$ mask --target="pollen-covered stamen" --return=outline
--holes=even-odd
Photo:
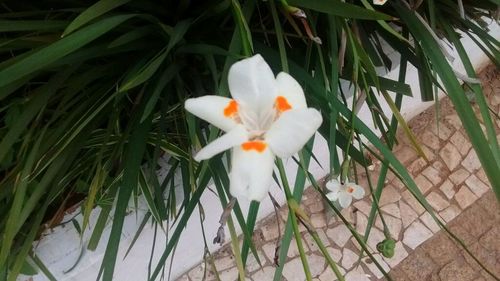
[[[228,104],[224,109],[224,116],[229,117],[234,117],[238,112],[238,104],[235,100],[231,100]]]
[[[291,106],[286,98],[282,96],[277,96],[275,100],[275,107],[278,112],[281,113],[292,108],[292,106]]]
[[[347,191],[348,193],[352,193],[354,190],[354,188],[350,186],[348,188],[347,186]]]
[[[266,149],[267,145],[265,142],[261,141],[250,141],[246,142],[245,141],[242,145],[241,143],[241,148],[245,151],[249,151],[254,150],[258,152],[262,152]]]

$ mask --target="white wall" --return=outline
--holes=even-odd
[[[99,212],[95,210],[91,216],[91,228],[87,229],[81,244],[78,234],[71,224],[54,229],[36,244],[36,253],[58,280],[95,280],[105,251],[106,243],[111,227],[109,222],[97,250],[93,252],[85,251],[77,266],[67,274],[63,272],[73,266],[81,251],[80,245],[86,245]],[[115,280],[147,280],[148,265],[154,231],[150,224],[145,227],[135,246],[125,260],[122,259],[147,209],[146,204],[140,201],[140,209],[137,213],[133,213],[126,217],[120,246],[119,255],[115,271]],[[204,243],[203,243],[198,209],[196,209],[188,223],[180,240],[176,251],[171,274],[172,280],[202,260]],[[205,212],[205,220],[204,225],[210,250],[215,251],[219,246],[211,244],[211,239],[215,236],[218,226],[219,217],[222,211],[219,201],[213,193],[207,190],[200,199]],[[415,96],[414,98],[404,98],[401,112],[407,121],[434,103],[432,102],[421,102],[417,73],[414,67],[410,66],[407,73],[407,81],[410,85]],[[313,151],[323,168],[311,160],[310,172],[317,178],[325,177],[329,168],[329,150],[325,140],[317,135]],[[487,57],[466,37],[463,42],[470,57],[476,69],[483,67],[488,63]],[[261,204],[258,219],[265,217],[273,211],[270,199],[265,199]],[[290,183],[293,187],[297,167],[291,159],[285,163]],[[159,258],[165,246],[165,238],[159,231],[155,249],[155,260]],[[364,106],[357,115],[374,130],[369,110]],[[284,203],[284,196],[277,186],[273,186],[270,191],[280,203]],[[490,34],[496,38],[500,38],[500,27],[496,24],[492,24]],[[452,65],[458,72],[466,73],[458,58]],[[396,80],[399,69],[396,68],[385,76]],[[249,206],[248,202],[240,202],[245,215]],[[48,280],[42,275],[36,275],[32,280]],[[384,110],[389,116],[391,111],[387,105],[383,104]],[[76,218],[81,222],[81,214]],[[72,217],[68,215],[65,219]]]

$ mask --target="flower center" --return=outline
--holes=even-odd
[[[254,150],[258,152],[262,152],[266,149],[267,145],[265,142],[261,141],[250,141],[243,143],[241,146],[244,151],[247,151]]]
[[[354,190],[354,188],[350,186],[347,188],[347,192],[350,193],[352,193]]]

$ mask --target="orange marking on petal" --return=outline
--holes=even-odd
[[[231,117],[238,112],[238,105],[236,101],[233,100],[232,99],[224,109],[224,116],[229,117]]]
[[[279,97],[276,97],[275,105],[278,111],[283,112],[292,108],[290,104],[289,104],[287,99],[286,98],[282,96],[277,96]]]
[[[247,151],[254,150],[258,152],[262,152],[266,149],[267,145],[265,142],[259,141],[250,141],[243,143],[241,146],[244,151]]]
[[[352,187],[348,187],[347,190],[348,193],[352,193],[354,190],[354,188]]]

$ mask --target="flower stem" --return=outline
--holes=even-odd
[[[306,277],[308,281],[312,280],[312,276],[307,261],[302,243],[302,237],[301,239],[299,228],[298,230],[297,218],[294,211],[291,206],[293,205],[292,201],[294,201],[293,196],[292,196],[288,182],[282,161],[281,159],[277,159],[276,162],[280,175],[281,180],[288,204],[289,210],[289,214],[291,218],[292,227],[294,231],[295,241],[296,239],[297,246],[303,266]]]

